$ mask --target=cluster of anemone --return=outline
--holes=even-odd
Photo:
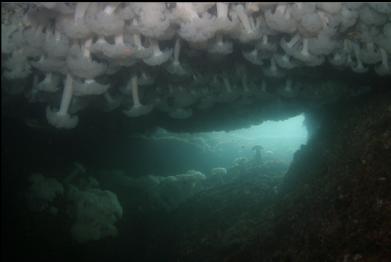
[[[66,219],[72,220],[71,232],[72,238],[76,241],[80,243],[96,240],[108,237],[115,237],[119,234],[115,223],[123,216],[123,209],[116,195],[111,191],[99,189],[99,182],[92,177],[79,176],[80,174],[86,172],[85,168],[79,164],[75,163],[76,168],[66,178],[61,180],[51,177],[47,177],[41,174],[32,174],[29,179],[30,181],[30,186],[26,195],[26,199],[30,210],[34,212],[41,212],[54,215],[67,215]],[[59,204],[63,202],[68,202],[66,206]]]
[[[390,75],[391,71],[388,60],[391,53],[391,4],[385,3],[216,3],[26,3],[21,9],[20,4],[14,4],[18,11],[10,14],[13,4],[2,4],[2,80],[11,82],[5,90],[13,94],[24,91],[32,102],[40,101],[47,104],[46,115],[49,123],[58,128],[73,128],[79,124],[77,113],[96,100],[104,112],[119,109],[125,116],[133,118],[149,114],[156,109],[175,119],[189,119],[196,111],[208,110],[216,104],[256,98],[266,100],[275,95],[293,97],[298,95],[289,78],[289,70],[306,67],[315,67],[323,64],[360,74],[372,70],[380,76]],[[281,90],[275,90],[267,83],[274,78],[285,78],[286,86]],[[232,62],[219,64],[207,70],[203,68],[230,57]],[[255,67],[257,71],[257,79],[243,72]]]

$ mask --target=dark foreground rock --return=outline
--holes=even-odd
[[[243,251],[227,261],[389,261],[391,256],[391,179],[391,97],[389,93],[378,95],[329,108],[318,115],[322,120],[322,126],[308,144],[295,154],[295,158],[284,182],[281,194],[275,205],[275,219],[270,226],[268,234],[262,235]]]

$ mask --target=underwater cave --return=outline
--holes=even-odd
[[[391,3],[266,3],[256,2],[234,3],[124,3],[51,3],[32,3],[2,3],[1,130],[1,256],[3,261],[35,260],[42,261],[194,261],[218,262],[293,261],[391,261],[391,71],[389,64],[391,49]]]

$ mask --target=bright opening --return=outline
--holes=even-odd
[[[145,166],[146,170],[138,170],[138,174],[170,175],[183,172],[190,169],[194,169],[207,173],[213,168],[218,167],[222,167],[229,168],[239,163],[244,161],[253,165],[273,165],[278,167],[277,170],[286,172],[292,160],[294,154],[301,146],[307,142],[307,131],[303,123],[304,119],[304,115],[300,115],[289,119],[281,121],[267,121],[259,125],[237,130],[227,132],[223,131],[219,132],[191,133],[175,133],[160,129],[150,136],[142,136],[146,143],[145,151],[139,157],[147,156],[153,164]]]

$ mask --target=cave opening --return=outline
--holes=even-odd
[[[227,169],[239,165],[243,165],[256,167],[269,166],[273,166],[277,169],[279,173],[286,173],[292,160],[294,154],[301,146],[306,144],[307,140],[307,130],[304,124],[304,115],[302,114],[284,120],[276,121],[266,121],[260,124],[244,128],[227,131],[197,132],[198,133],[175,132],[160,128],[148,135],[141,135],[133,136],[130,143],[134,144],[136,139],[140,143],[144,144],[142,152],[138,154],[140,161],[147,159],[154,165],[142,165],[143,170],[137,170],[138,165],[130,165],[130,173],[135,173],[145,175],[162,175],[166,176],[185,172],[188,170],[198,170],[205,174],[210,173],[213,168],[222,167]]]

